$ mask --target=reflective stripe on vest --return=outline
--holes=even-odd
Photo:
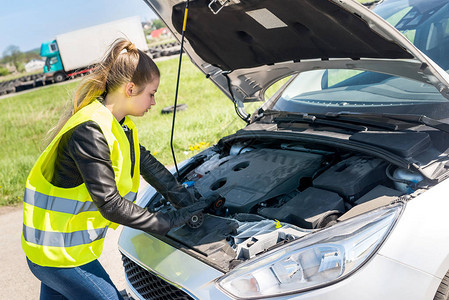
[[[23,236],[26,241],[34,244],[43,246],[62,247],[70,247],[88,244],[105,237],[107,230],[107,226],[103,228],[86,230],[72,232],[68,233],[56,232],[43,231],[36,229],[28,227],[25,225],[23,225]]]
[[[102,252],[104,237],[109,227],[115,229],[118,225],[104,219],[93,202],[84,184],[73,188],[62,188],[53,186],[50,182],[54,171],[54,162],[56,158],[58,145],[62,136],[68,131],[86,121],[93,121],[98,124],[108,144],[118,192],[126,199],[132,201],[136,199],[140,176],[140,150],[136,129],[132,121],[126,116],[123,125],[132,130],[135,158],[135,165],[131,166],[130,143],[120,124],[106,107],[96,100],[71,117],[36,162],[29,175],[26,184],[23,209],[23,221],[22,248],[29,259],[37,265],[55,267],[76,267],[90,262],[98,258]]]
[[[64,198],[46,195],[26,188],[25,191],[24,202],[37,207],[47,210],[66,213],[76,215],[82,212],[89,211],[98,211],[97,207],[93,202],[87,201],[80,201]]]

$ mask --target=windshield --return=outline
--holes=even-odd
[[[433,86],[409,79],[396,77],[390,75],[372,72],[342,69],[329,69],[303,72],[295,76],[290,82],[274,105],[273,109],[277,110],[299,112],[320,113],[346,111],[367,112],[379,112],[424,114],[431,117],[440,118],[447,116],[449,109],[449,103]],[[435,0],[385,0],[376,7],[374,11],[393,25],[407,37],[416,46],[445,70],[449,69],[449,1]]]

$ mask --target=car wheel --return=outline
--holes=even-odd
[[[448,300],[449,298],[449,271],[448,271],[442,280],[434,297],[434,300]]]
[[[174,109],[174,108],[173,104],[172,106],[169,106],[162,109],[161,112],[162,114],[166,114],[173,113]],[[183,111],[187,109],[187,104],[178,104],[176,107],[176,111]]]
[[[58,73],[54,75],[54,79],[55,83],[57,83],[61,82],[65,80],[65,75],[62,73]]]

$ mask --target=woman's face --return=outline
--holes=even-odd
[[[128,99],[128,114],[134,116],[143,116],[152,106],[156,104],[155,99],[155,94],[157,91],[159,84],[159,78],[155,78],[154,80],[146,85],[145,86],[142,92],[137,95],[131,95]],[[137,87],[137,90],[140,90],[140,87]]]

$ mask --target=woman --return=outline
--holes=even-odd
[[[159,83],[160,74],[156,65],[146,54],[139,50],[129,41],[121,39],[114,42],[102,63],[77,89],[72,112],[60,122],[50,143],[36,162],[27,179],[24,202],[22,245],[31,271],[41,282],[41,299],[123,299],[97,259],[102,252],[104,237],[108,228],[115,228],[120,224],[150,233],[165,234],[173,227],[182,225],[192,216],[206,207],[205,201],[195,202],[187,190],[143,147],[139,145],[136,128],[127,115],[142,116],[155,104],[155,96]],[[139,184],[140,174],[177,209],[168,213],[153,213],[134,204]]]

